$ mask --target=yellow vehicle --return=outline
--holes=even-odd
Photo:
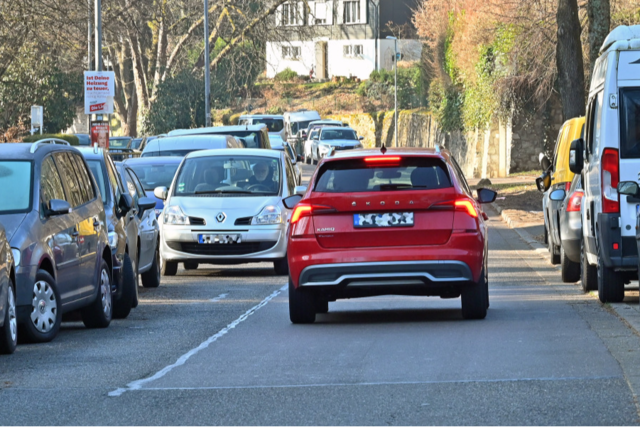
[[[552,264],[559,264],[561,260],[560,248],[561,244],[559,225],[559,216],[563,201],[553,201],[549,199],[549,194],[555,190],[562,189],[568,192],[575,174],[569,170],[569,159],[571,142],[582,137],[585,121],[585,117],[578,117],[566,121],[560,130],[556,143],[552,162],[541,153],[541,164],[543,168],[543,174],[537,181],[538,189],[546,194],[543,198],[543,208],[545,223],[545,241],[548,245]]]

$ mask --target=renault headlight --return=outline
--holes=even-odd
[[[119,238],[117,232],[115,231],[111,231],[109,232],[108,233],[108,239],[109,245],[113,251],[117,248]]]
[[[21,258],[21,254],[20,250],[15,248],[11,248],[11,251],[13,256],[14,262],[14,266],[17,267],[20,265]]]
[[[279,224],[284,222],[282,214],[280,208],[276,206],[266,206],[259,215],[255,216],[252,220],[252,225],[264,225]]]
[[[173,205],[175,206],[166,207],[164,211],[164,224],[179,225],[188,225],[190,224],[188,216],[186,216],[182,210],[179,205]]]

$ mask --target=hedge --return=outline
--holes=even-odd
[[[70,145],[75,146],[79,146],[79,140],[77,136],[69,134],[44,134],[42,135],[36,134],[30,135],[23,138],[23,142],[30,143],[36,142],[43,139],[53,138],[60,139],[67,141]]]

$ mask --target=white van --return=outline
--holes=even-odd
[[[298,153],[302,153],[302,143],[306,138],[306,132],[309,125],[312,121],[320,120],[321,118],[317,111],[305,110],[300,110],[293,112],[288,112],[284,113],[285,129],[285,135],[284,139],[294,147]]]
[[[590,88],[586,116],[585,137],[572,143],[570,157],[570,167],[573,172],[582,174],[584,182],[584,197],[581,208],[583,228],[582,279],[584,289],[597,289],[601,302],[621,302],[625,294],[624,284],[638,277],[638,250],[636,240],[636,228],[638,212],[640,208],[640,196],[619,195],[617,189],[619,182],[624,181],[640,182],[640,26],[618,27],[609,34],[600,51],[601,55],[595,65]]]
[[[277,135],[284,139],[285,130],[284,129],[284,116],[280,115],[243,115],[239,117],[238,124],[240,126],[249,126],[254,125],[263,124],[267,126],[269,135]]]
[[[184,157],[191,152],[200,150],[211,149],[238,148],[244,148],[244,145],[233,136],[225,135],[185,135],[181,136],[170,136],[155,139],[147,144],[140,157],[149,157],[172,156]]]

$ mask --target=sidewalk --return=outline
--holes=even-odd
[[[503,210],[499,205],[494,203],[488,206],[501,216],[504,222],[511,228],[533,249],[538,256],[544,259],[548,262],[549,258],[548,250],[540,239],[544,232],[544,225],[538,220],[528,221],[525,215],[520,211]],[[624,302],[603,304],[603,307],[616,315],[633,330],[636,335],[640,335],[640,308],[639,301],[638,282],[635,281],[626,287],[634,290],[627,291]],[[598,298],[597,291],[591,291],[590,296],[597,300]],[[558,276],[560,276],[560,265],[553,266],[558,272]],[[580,286],[578,282],[575,286]]]

